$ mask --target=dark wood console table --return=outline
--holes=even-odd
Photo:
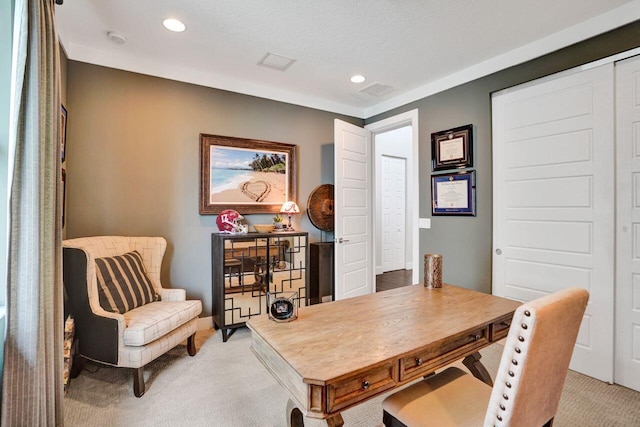
[[[244,326],[247,320],[254,316],[266,313],[266,292],[276,296],[297,293],[296,300],[299,307],[307,304],[308,232],[283,232],[281,233],[259,233],[237,234],[212,233],[212,294],[213,304],[212,311],[215,329],[222,329],[222,338],[225,343],[237,328]]]

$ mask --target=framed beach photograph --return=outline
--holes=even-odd
[[[451,215],[476,216],[475,177],[475,171],[436,175],[432,175],[432,215]]]
[[[200,134],[200,215],[217,214],[226,209],[233,209],[242,214],[267,213],[278,213],[283,203],[296,200],[296,145],[274,142],[214,135]]]
[[[443,131],[437,132],[431,134],[432,147],[432,171],[451,169],[473,167],[473,125],[467,125]]]

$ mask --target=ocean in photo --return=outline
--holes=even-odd
[[[212,168],[211,173],[211,182],[210,189],[211,194],[219,193],[226,190],[237,189],[240,184],[251,179],[253,170]]]

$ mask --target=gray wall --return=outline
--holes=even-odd
[[[477,216],[472,218],[435,216],[431,220],[431,229],[421,229],[420,234],[420,254],[439,253],[443,255],[443,281],[486,292],[491,292],[492,212],[492,158],[491,135],[491,93],[547,75],[583,64],[640,46],[640,21],[619,29],[523,64],[448,90],[366,120],[367,124],[413,109],[419,108],[420,172],[420,218],[431,217],[431,156],[430,137],[431,133],[473,123],[475,136],[474,157],[474,168],[477,172]],[[422,269],[420,259],[416,264]]]
[[[169,246],[163,265],[162,279],[165,286],[186,288],[189,297],[203,299],[204,315],[211,315],[211,232],[217,231],[214,215],[202,216],[198,213],[199,187],[199,133],[205,133],[298,144],[298,204],[306,213],[306,202],[311,190],[325,181],[334,160],[328,158],[326,146],[333,143],[333,121],[336,117],[361,126],[362,120],[269,100],[107,68],[69,61],[67,65],[67,88],[66,105],[68,112],[67,158],[67,238],[96,235],[158,235],[167,238]],[[310,241],[320,241],[320,234],[304,213],[293,217],[294,227],[310,232]],[[249,223],[270,223],[272,215],[246,215]]]

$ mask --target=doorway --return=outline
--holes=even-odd
[[[375,219],[376,234],[375,245],[376,267],[376,276],[391,271],[412,269],[412,256],[411,252],[413,239],[409,204],[413,203],[408,196],[407,190],[411,171],[411,157],[412,129],[410,125],[374,135],[375,167]]]
[[[336,243],[334,260],[335,280],[335,289],[334,300],[375,292],[374,272],[380,258],[376,253],[376,238],[381,232],[374,226],[378,216],[375,211],[376,203],[380,196],[376,194],[375,178],[380,168],[375,166],[376,140],[380,134],[406,127],[410,134],[410,155],[406,155],[407,167],[406,194],[412,195],[418,188],[418,109],[411,111],[367,125],[364,129],[337,119],[334,120],[334,158],[335,190],[334,217],[335,224],[334,239]],[[410,270],[413,266],[413,261],[418,259],[419,243],[418,215],[419,201],[412,197],[406,197],[407,203],[408,220],[406,225],[411,244],[405,244],[406,257],[405,264]],[[412,283],[418,283],[417,269],[412,269]]]
[[[404,285],[418,282],[418,270],[415,264],[419,258],[419,230],[418,226],[419,202],[417,189],[419,188],[418,173],[419,148],[418,137],[418,110],[417,109],[364,126],[373,132],[374,170],[374,248],[375,270],[377,278],[386,271],[404,270],[402,278],[398,284]],[[396,249],[395,266],[387,269],[383,267],[384,226],[385,216],[382,209],[390,204],[404,206],[404,210],[392,208],[387,212],[389,224],[397,223],[404,224],[404,231],[402,227],[389,228],[394,231],[396,240],[404,240],[404,250]],[[385,203],[383,193],[385,171],[383,164],[384,159],[389,163],[395,163],[395,167],[400,167],[398,163],[404,164],[404,184],[395,177],[395,184],[390,185],[391,193],[395,193],[395,203]],[[398,193],[399,187],[404,187],[404,202]]]

